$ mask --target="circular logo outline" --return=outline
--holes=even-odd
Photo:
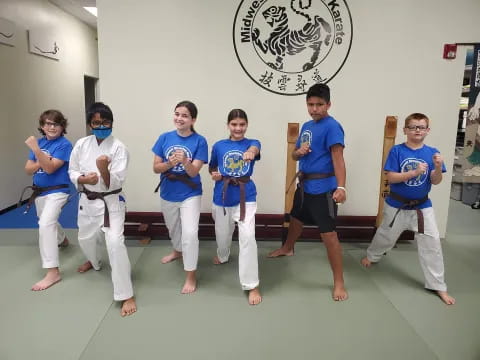
[[[410,179],[404,182],[405,185],[410,187],[414,187],[421,186],[426,182],[428,175],[429,177],[430,168],[425,160],[411,157],[404,159],[400,165],[401,172],[405,172],[411,170],[415,170],[420,163],[424,163],[428,166],[426,172],[416,177]],[[410,169],[406,169],[407,165],[412,164],[412,162],[416,164],[415,168]],[[417,180],[414,179],[419,179]]]
[[[188,159],[192,159],[192,153],[189,148],[183,145],[180,145],[176,144],[178,145],[173,145],[169,146],[165,152],[166,158],[167,160],[172,153],[173,152],[177,150],[183,150],[185,154]],[[173,172],[180,173],[185,171],[184,165],[180,163],[170,169]]]
[[[223,155],[222,160],[222,165],[227,176],[235,177],[239,177],[243,176],[249,172],[250,168],[250,162],[247,162],[243,160],[243,152],[239,150],[229,150]],[[236,171],[236,172],[229,167],[226,166],[227,161],[230,159],[234,160],[234,156],[235,157],[239,158],[242,162],[242,166],[240,170]]]
[[[233,45],[236,57],[242,69],[252,81],[263,89],[279,95],[292,96],[302,95],[306,94],[307,90],[295,93],[290,93],[278,91],[270,88],[261,83],[252,76],[245,66],[241,59],[237,45],[236,32],[237,22],[241,21],[238,17],[243,5],[248,1],[253,1],[251,0],[241,0],[235,13],[233,24],[232,33]],[[350,33],[348,48],[345,53],[345,55],[337,69],[333,73],[326,81],[316,81],[307,85],[311,86],[315,83],[322,83],[327,84],[336,77],[345,64],[350,54],[354,35],[353,26],[353,22],[350,9],[346,1],[347,0],[332,0],[335,1],[340,1],[345,7],[348,17],[350,25],[349,27]],[[322,58],[317,64],[307,71],[299,72],[284,72],[272,69],[267,64],[267,72],[272,70],[288,74],[295,74],[300,75],[314,69],[318,68],[321,63],[327,58],[333,45],[329,50],[327,55]],[[268,0],[259,0],[263,2],[258,8],[260,9]],[[253,25],[253,21],[259,11],[257,9],[252,19],[252,27]],[[335,29],[335,20],[332,25]],[[264,63],[263,59],[259,56],[260,60]],[[327,7],[331,14],[333,12]],[[323,0],[320,1],[326,5]],[[335,38],[330,41],[334,42]],[[251,30],[249,35],[251,38]]]

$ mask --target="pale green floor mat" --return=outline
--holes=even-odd
[[[231,262],[217,267],[210,262],[215,253],[215,242],[201,241],[197,293],[181,296],[180,290],[184,280],[183,263],[160,264],[160,259],[171,250],[168,241],[156,241],[144,248],[133,240],[127,241],[139,312],[130,317],[121,318],[119,304],[112,301],[112,289],[109,266],[105,265],[103,271],[78,274],[75,268],[85,261],[76,243],[74,229],[67,233],[73,245],[61,251],[62,281],[46,291],[32,292],[29,287],[43,276],[36,242],[38,234],[35,230],[0,230],[0,315],[0,360],[44,360],[200,359],[369,359],[449,359],[469,360],[480,359],[480,317],[477,312],[480,301],[479,269],[480,246],[478,223],[480,212],[453,202],[447,237],[444,246],[446,277],[450,293],[458,299],[455,306],[445,306],[438,297],[423,289],[423,279],[414,243],[400,244],[371,269],[364,269],[359,262],[368,244],[343,244],[345,277],[351,299],[340,304],[331,300],[332,278],[324,247],[319,243],[298,243],[295,256],[268,260],[265,255],[278,246],[279,242],[259,242],[260,279],[264,302],[258,306],[249,306],[238,280],[238,242],[233,242]]]
[[[394,249],[377,264],[368,269],[363,269],[373,281],[380,291],[428,345],[439,359],[477,359],[480,354],[480,344],[478,334],[480,334],[480,317],[475,309],[480,303],[480,285],[478,281],[478,273],[472,273],[471,269],[460,259],[445,252],[446,278],[449,293],[456,298],[457,303],[453,306],[444,305],[435,293],[425,290],[423,276],[416,251],[413,245],[402,244],[398,248]],[[349,254],[359,262],[366,252],[350,250]]]
[[[0,325],[0,360],[51,359],[79,359],[90,339],[102,322],[112,303],[112,290],[109,265],[104,266],[103,271],[91,271],[82,275],[76,272],[76,267],[85,261],[77,246],[71,246],[61,251],[62,272],[62,281],[45,291],[33,292],[29,288],[44,276],[44,272],[40,267],[40,261],[37,247],[29,246],[0,246],[0,282],[1,286],[0,307],[1,318]],[[129,252],[132,262],[137,258],[142,249],[130,248]]]
[[[109,311],[80,359],[128,359],[140,356],[144,359],[163,358],[186,359],[293,359],[315,359],[319,358],[342,359],[355,355],[356,359],[378,358],[403,359],[407,358],[436,359],[435,355],[384,296],[374,296],[380,294],[374,283],[361,271],[349,271],[348,280],[353,301],[336,303],[331,300],[331,276],[324,250],[320,244],[300,244],[295,257],[278,259],[264,259],[267,251],[274,246],[260,243],[261,278],[264,303],[254,307],[248,305],[246,296],[241,290],[238,283],[236,249],[232,252],[233,258],[228,264],[217,266],[210,263],[215,250],[212,246],[202,247],[198,291],[191,295],[181,295],[179,291],[184,276],[180,262],[163,265],[159,263],[160,257],[168,252],[168,247],[156,247],[145,250],[135,269],[139,310],[137,314],[127,319],[121,319],[115,311]],[[352,258],[346,256],[346,269],[356,268]],[[402,339],[409,344],[408,349],[397,339]],[[374,348],[369,346],[373,341],[378,342]]]

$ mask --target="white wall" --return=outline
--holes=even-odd
[[[98,77],[98,56],[96,36],[96,30],[88,26],[45,0],[0,0],[0,16],[16,23],[16,47],[0,45],[0,162],[1,166],[0,187],[0,210],[17,202],[21,189],[25,186],[31,184],[31,178],[22,171],[29,152],[23,141],[30,135],[38,136],[38,118],[42,111],[51,108],[56,108],[63,112],[69,121],[67,137],[73,142],[85,135],[84,102],[84,75]],[[38,26],[47,26],[58,32],[62,58],[58,61],[28,53],[27,30]]]
[[[112,106],[116,118],[114,133],[130,147],[131,161],[127,191],[130,211],[159,211],[158,195],[152,193],[159,178],[152,173],[152,146],[159,134],[173,128],[172,115],[174,104],[187,98],[198,104],[199,112],[196,128],[211,143],[227,136],[226,115],[231,108],[240,107],[246,110],[250,120],[248,136],[260,139],[263,146],[262,161],[257,164],[255,175],[258,191],[258,213],[283,213],[286,152],[286,131],[288,122],[303,122],[308,119],[304,96],[289,97],[272,94],[260,88],[247,77],[236,59],[232,42],[232,24],[239,1],[214,0],[206,2],[187,0],[179,2],[142,1],[140,7],[133,1],[96,0],[99,11],[99,60],[103,100]],[[461,49],[455,61],[442,60],[443,43],[480,41],[480,28],[476,25],[480,8],[479,0],[463,0],[439,3],[435,0],[376,1],[372,0],[357,1],[349,0],[348,4],[352,13],[354,36],[350,55],[343,69],[329,84],[332,91],[332,114],[343,124],[346,134],[346,150],[348,201],[341,209],[342,215],[376,215],[377,210],[384,123],[386,115],[398,115],[400,121],[398,142],[402,141],[401,129],[404,117],[413,112],[424,112],[432,118],[432,129],[427,142],[442,150],[450,170],[453,160],[461,82],[463,75],[465,53]],[[447,173],[443,183],[435,188],[432,194],[442,237],[446,229],[451,173]],[[204,168],[202,172],[204,186],[203,211],[210,209],[212,183]]]

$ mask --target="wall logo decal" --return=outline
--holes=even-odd
[[[351,15],[347,3],[343,0],[242,0],[236,12],[233,28],[233,41],[236,55],[243,69],[252,80],[266,90],[283,95],[298,95],[306,93],[309,87],[315,83],[328,83],[340,71],[348,56],[351,46],[353,31]]]

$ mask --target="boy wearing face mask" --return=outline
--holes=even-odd
[[[100,270],[101,264],[100,259],[99,242],[105,238],[108,255],[111,267],[115,301],[122,301],[121,316],[130,315],[136,311],[136,307],[131,279],[131,268],[123,235],[125,215],[125,196],[121,190],[126,177],[129,155],[128,151],[124,144],[112,136],[113,115],[111,109],[103,103],[94,103],[87,112],[87,123],[92,130],[92,135],[78,140],[74,147],[70,158],[69,175],[72,182],[81,194],[79,202],[78,221],[79,230],[78,235],[79,244],[88,262],[78,267],[78,272],[83,273],[91,269]]]

